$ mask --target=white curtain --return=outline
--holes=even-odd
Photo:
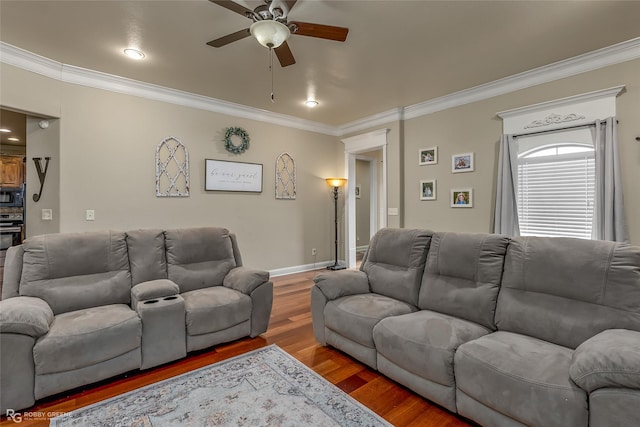
[[[595,124],[594,134],[595,146],[595,198],[592,235],[592,239],[628,242],[628,236],[624,208],[617,136],[617,126],[615,118],[609,118],[603,121],[597,120]]]
[[[516,193],[517,183],[517,150],[513,135],[502,135],[500,143],[500,151],[499,155],[498,168],[496,200],[494,216],[494,232],[500,234],[511,236],[519,236],[520,232],[518,219]]]

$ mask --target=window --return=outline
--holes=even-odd
[[[518,154],[517,195],[518,217],[521,235],[568,237],[591,239],[594,202],[595,176],[594,142],[590,127],[517,137]]]

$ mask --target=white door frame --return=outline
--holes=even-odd
[[[345,225],[345,260],[347,267],[352,268],[356,266],[356,222],[355,195],[356,161],[358,154],[378,149],[382,149],[382,180],[379,192],[379,206],[373,209],[375,216],[371,215],[376,220],[371,222],[371,229],[372,235],[381,228],[386,227],[387,221],[386,213],[387,209],[387,134],[390,130],[386,128],[343,139],[342,141],[345,145],[345,168],[348,180],[345,205],[345,214],[346,218]],[[380,215],[376,214],[379,210]]]

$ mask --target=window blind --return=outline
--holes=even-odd
[[[521,235],[568,237],[587,239],[591,238],[595,184],[595,163],[593,151],[564,155],[524,158],[519,158],[517,199],[519,222]]]

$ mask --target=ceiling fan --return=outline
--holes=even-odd
[[[249,27],[208,42],[210,46],[218,48],[252,35],[264,46],[275,51],[277,57],[282,67],[292,65],[296,62],[287,43],[288,37],[293,34],[344,42],[350,29],[341,27],[296,21],[288,21],[287,16],[298,0],[264,0],[265,4],[259,6],[252,10],[230,0],[210,0],[211,2],[251,19],[254,23]]]

